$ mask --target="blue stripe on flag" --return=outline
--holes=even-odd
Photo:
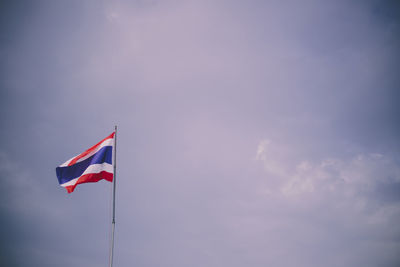
[[[86,169],[91,165],[96,164],[107,163],[112,164],[112,146],[106,146],[102,148],[92,156],[86,159],[71,166],[61,167],[56,168],[57,177],[60,184],[63,184],[71,180],[81,176]]]

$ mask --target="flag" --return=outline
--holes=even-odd
[[[114,132],[98,143],[84,152],[74,157],[57,167],[56,170],[57,177],[60,185],[66,188],[69,193],[73,192],[77,184],[97,182],[104,179],[112,183],[113,179],[113,160],[112,158],[115,132]]]

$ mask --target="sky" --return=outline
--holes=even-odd
[[[79,185],[71,195],[57,183],[55,167],[90,147],[111,133],[118,126],[115,252],[113,266],[159,267],[240,267],[301,267],[320,266],[333,267],[372,266],[393,267],[400,265],[400,91],[400,5],[398,1],[358,0],[351,1],[171,0],[101,1],[1,1],[0,6],[0,232],[0,266],[107,266],[111,231],[111,182]]]

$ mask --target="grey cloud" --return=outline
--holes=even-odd
[[[54,169],[59,164],[93,144],[111,132],[115,123],[119,126],[116,249],[115,266],[397,266],[399,261],[398,194],[398,126],[397,84],[399,27],[398,6],[395,2],[367,1],[304,2],[258,1],[74,1],[2,2],[0,21],[0,97],[1,138],[2,246],[1,264],[11,266],[106,266],[109,238],[110,184],[105,182],[80,186],[69,196],[57,184]]]

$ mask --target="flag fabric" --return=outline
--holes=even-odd
[[[112,158],[115,132],[114,132],[98,143],[84,152],[74,157],[57,167],[56,170],[57,177],[60,185],[66,188],[68,193],[72,193],[78,184],[97,182],[104,179],[112,183],[113,179],[113,156]]]

